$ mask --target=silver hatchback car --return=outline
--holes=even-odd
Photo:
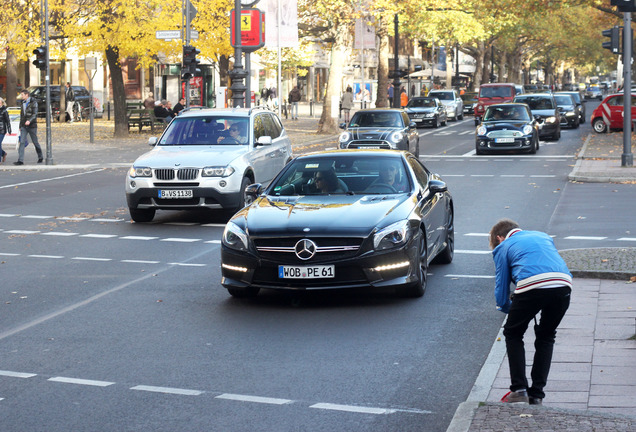
[[[237,108],[232,109],[197,109],[183,112],[171,122],[159,138],[151,137],[148,142],[154,148],[138,158],[128,172],[125,187],[127,202],[131,218],[136,222],[150,222],[154,217],[157,209],[168,210],[183,210],[201,208],[225,210],[230,214],[246,205],[245,188],[252,183],[268,184],[292,157],[291,143],[278,116],[270,111],[258,108]]]

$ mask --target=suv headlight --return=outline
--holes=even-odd
[[[389,140],[394,143],[398,143],[404,138],[404,134],[402,132],[398,131],[391,133]]]
[[[233,222],[228,222],[225,227],[222,239],[222,243],[226,246],[232,249],[242,251],[248,251],[248,239],[245,231]]]
[[[132,166],[129,171],[128,174],[131,178],[144,177],[152,177],[152,169],[149,167],[138,167]]]
[[[204,167],[202,170],[202,177],[229,177],[235,172],[234,168],[230,166],[224,167]]]
[[[374,236],[374,249],[378,251],[381,250],[391,249],[405,244],[409,238],[409,220],[403,220],[392,224],[377,232]]]
[[[350,132],[344,131],[346,132],[342,132],[339,137],[339,142],[342,143],[348,142],[351,138],[351,136]]]

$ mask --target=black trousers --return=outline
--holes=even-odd
[[[571,290],[568,286],[563,287],[534,289],[523,293],[514,295],[503,333],[505,337],[511,380],[510,390],[515,391],[527,389],[529,397],[544,399],[545,395],[543,390],[546,385],[551,363],[556,334],[556,330],[569,306]],[[525,350],[523,337],[530,322],[541,311],[540,321],[534,326],[535,336],[535,354],[531,370],[532,386],[528,386],[526,375],[526,369]]]

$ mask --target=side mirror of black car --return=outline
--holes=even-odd
[[[259,183],[255,183],[255,184],[248,185],[245,190],[245,195],[251,198],[252,202],[253,201],[262,193],[263,189],[263,185]]]
[[[346,129],[346,122],[343,122],[339,124],[339,127],[342,129]]]
[[[533,117],[536,121],[541,122],[542,122],[542,117],[540,115],[534,114]]]
[[[433,194],[444,192],[448,190],[446,183],[440,180],[430,180],[428,186],[429,184],[429,191]]]

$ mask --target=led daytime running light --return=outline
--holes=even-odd
[[[374,268],[375,271],[381,271],[392,270],[400,268],[409,266],[410,265],[409,261],[405,261],[403,262],[380,266]]]
[[[227,269],[229,270],[242,272],[244,273],[248,271],[248,269],[244,267],[233,266],[228,264],[222,264],[222,267]]]

